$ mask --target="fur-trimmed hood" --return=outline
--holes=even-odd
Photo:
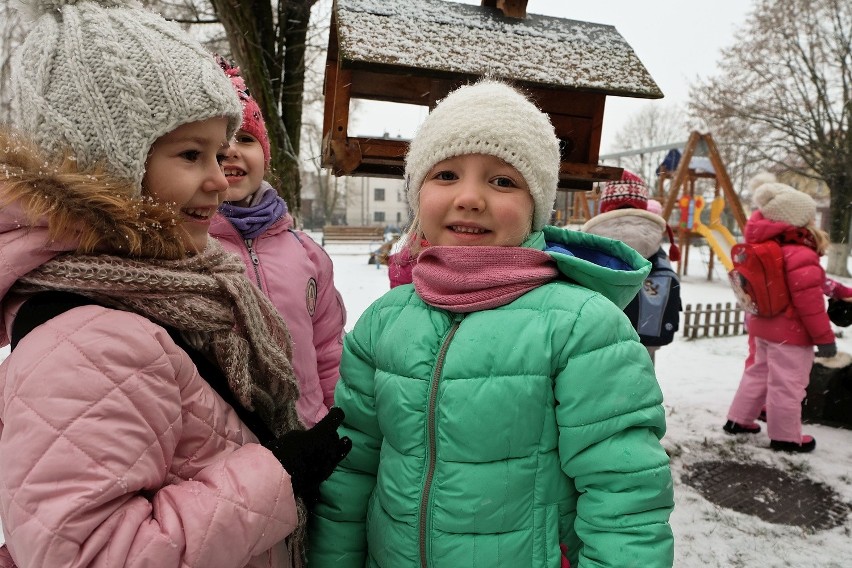
[[[619,209],[597,215],[583,225],[581,231],[621,241],[635,250],[644,258],[648,258],[657,252],[666,233],[666,221],[658,215],[639,209]]]
[[[56,163],[49,162],[36,147],[20,135],[7,131],[0,131],[0,313],[7,313],[7,294],[18,279],[61,253],[74,252],[106,252],[119,255],[176,259],[184,255],[177,214],[171,206],[155,203],[151,198],[132,198],[134,184],[109,177],[101,168],[86,172],[78,172],[76,160],[69,156]],[[4,326],[0,331],[0,345],[8,344]]]

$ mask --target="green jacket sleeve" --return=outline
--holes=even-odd
[[[345,412],[345,419],[339,430],[340,435],[350,437],[353,445],[350,453],[339,465],[331,477],[320,486],[320,501],[313,510],[308,526],[308,560],[311,568],[336,567],[334,568],[364,567],[367,552],[366,521],[368,502],[375,486],[382,436],[376,419],[374,389],[375,367],[371,360],[371,321],[373,313],[371,308],[359,321],[352,332],[346,335],[341,363],[341,376],[335,390],[335,404]]]
[[[583,304],[565,347],[566,365],[556,378],[555,390],[561,466],[573,481],[579,494],[575,529],[580,541],[579,568],[604,567],[671,567],[673,563],[673,535],[668,521],[673,508],[673,486],[668,456],[659,442],[665,432],[665,418],[661,394],[651,361],[625,316],[613,304],[596,295]]]

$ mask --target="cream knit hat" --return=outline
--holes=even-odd
[[[774,221],[787,223],[796,227],[803,227],[815,221],[816,209],[816,202],[808,195],[799,191],[788,185],[774,181],[774,178],[764,178],[771,181],[759,182],[756,177],[752,186],[756,186],[753,196],[754,205],[759,208],[764,218]]]
[[[136,182],[139,194],[149,148],[161,136],[186,123],[223,116],[228,118],[228,138],[237,130],[242,117],[242,108],[233,87],[209,53],[178,26],[145,9],[135,0],[30,0],[24,8],[35,19],[30,32],[13,59],[12,82],[17,111],[14,122],[48,152],[57,153],[69,148],[83,169],[103,162],[113,175]]]
[[[452,157],[468,154],[483,154],[498,157],[513,166],[524,178],[528,185],[535,204],[532,229],[540,230],[550,219],[556,195],[560,162],[559,143],[549,118],[521,93],[506,84],[491,80],[484,80],[475,84],[462,87],[452,92],[435,107],[418,130],[409,147],[405,163],[405,177],[409,204],[415,215],[419,208],[419,191],[427,173],[436,163]]]

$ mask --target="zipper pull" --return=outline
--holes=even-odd
[[[253,248],[253,242],[250,238],[245,241],[252,263],[256,266],[260,265],[259,264],[259,259],[255,252]]]

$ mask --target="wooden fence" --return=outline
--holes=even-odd
[[[684,323],[682,328],[684,337],[691,339],[706,337],[716,337],[746,334],[744,323],[744,311],[736,304],[728,303],[723,304],[719,303],[713,304],[696,304],[694,308],[691,304],[687,304],[683,313],[684,317]]]

